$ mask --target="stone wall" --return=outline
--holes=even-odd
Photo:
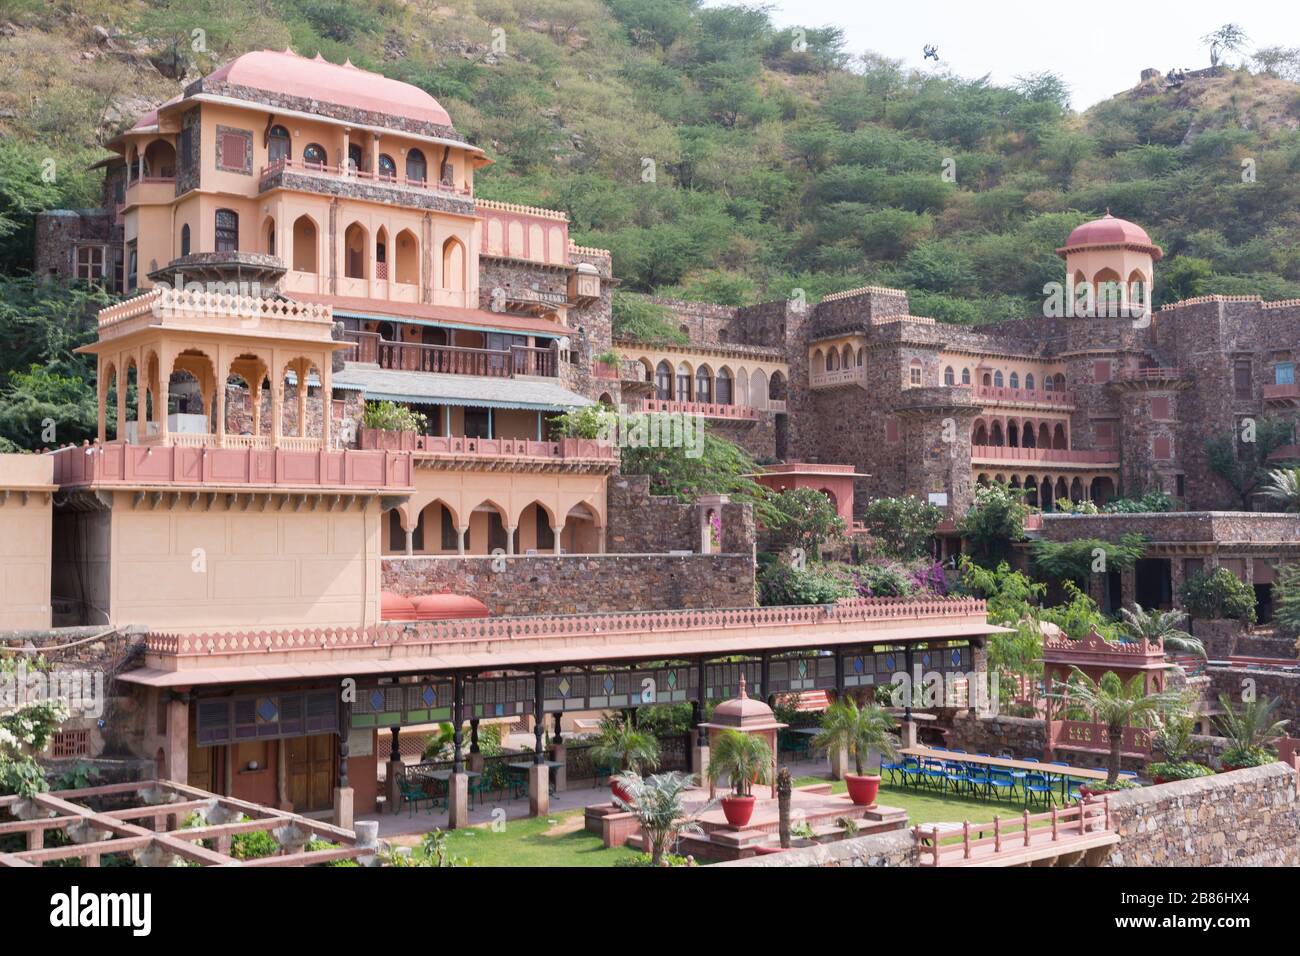
[[[382,559],[381,588],[410,597],[445,592],[471,596],[485,603],[492,615],[516,615],[703,608],[751,607],[755,605],[754,570],[750,554],[732,554],[672,556],[663,554],[566,556],[543,555],[520,557],[395,556]]]
[[[649,476],[616,476],[609,480],[607,488],[607,523],[606,550],[611,553],[636,554],[661,554],[673,551],[700,551],[701,539],[697,505],[683,503],[670,496],[650,495]],[[752,508],[747,504],[732,502],[722,506],[720,515],[722,528],[721,553],[753,556],[756,533]]]
[[[1300,827],[1300,804],[1297,800],[1296,771],[1282,762],[1192,780],[1169,783],[1110,795],[1111,825],[1122,837],[1103,865],[1155,867],[1186,866],[1294,866],[1300,863],[1300,844],[1295,837]]]
[[[1210,679],[1212,696],[1216,701],[1219,695],[1224,694],[1234,701],[1239,701],[1248,685],[1258,698],[1275,698],[1281,701],[1275,719],[1290,721],[1289,731],[1293,734],[1300,733],[1300,672],[1293,671],[1220,667],[1211,667],[1206,670]]]
[[[1046,726],[1042,719],[1005,716],[982,718],[965,713],[959,713],[953,717],[946,736],[946,747],[958,749],[963,749],[971,753],[987,753],[996,755],[1008,751],[1017,756],[1041,758],[1046,744]]]
[[[822,844],[716,864],[721,867],[747,867],[770,868],[809,867],[907,867],[920,865],[914,838],[910,830],[898,830],[885,833]]]

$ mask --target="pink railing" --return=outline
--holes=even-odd
[[[643,399],[637,407],[637,411],[648,413],[671,413],[716,418],[747,420],[758,418],[758,410],[750,406],[728,404],[674,401],[655,399]]]
[[[1072,407],[1076,404],[1073,392],[1051,391],[1036,389],[1022,389],[980,385],[974,387],[974,394],[977,399],[987,403],[1024,403],[1047,405],[1057,407]]]
[[[971,452],[971,459],[992,459],[1000,461],[1018,461],[1075,464],[1107,464],[1118,465],[1118,451],[1069,449],[1026,448],[986,445],[974,445]]]
[[[261,168],[259,178],[264,178],[285,170],[342,180],[354,180],[415,189],[425,192],[443,193],[468,199],[472,195],[470,190],[428,179],[409,179],[404,176],[394,175],[390,176],[369,171],[335,165],[306,163],[296,159],[283,159]]]
[[[973,862],[996,862],[999,856],[1009,857],[1038,849],[1059,848],[1062,853],[1069,852],[1070,844],[1108,832],[1110,828],[1109,797],[1104,795],[1099,802],[1077,804],[1036,814],[1024,809],[1019,817],[1011,817],[1005,822],[996,813],[991,824],[971,824],[968,820],[959,827],[944,827],[934,824],[919,824],[912,830],[922,866],[958,865]]]
[[[1110,749],[1110,735],[1106,725],[1092,722],[1065,720],[1051,720],[1048,725],[1048,749],[1079,750],[1098,753],[1108,753]],[[1151,753],[1151,731],[1144,728],[1125,727],[1121,739],[1121,753],[1131,756],[1149,757]]]
[[[522,375],[553,377],[557,375],[555,355],[550,349],[515,346],[508,350],[494,350],[387,341],[375,332],[344,331],[344,339],[353,345],[343,354],[346,360],[376,364],[385,369],[494,377],[511,377]]]
[[[61,486],[109,485],[156,486],[163,491],[169,486],[210,485],[214,487],[242,486],[307,487],[345,491],[369,489],[409,489],[412,485],[412,460],[409,454],[375,451],[294,451],[282,449],[184,447],[112,443],[63,447],[54,451],[54,481]]]
[[[501,438],[491,439],[460,436],[425,436],[414,433],[362,428],[359,434],[361,448],[412,452],[416,454],[516,458],[534,458],[558,460],[585,459],[617,460],[618,449],[609,443],[593,439],[579,439],[567,438],[554,441],[538,441],[527,439]]]
[[[757,629],[859,622],[965,618],[986,616],[985,601],[971,598],[938,597],[922,599],[900,598],[864,598],[843,600],[833,605],[791,606],[700,610],[682,610],[484,618],[373,627],[185,635],[153,634],[145,640],[148,651],[171,656],[192,656],[218,654],[248,654],[300,650],[324,650],[402,644],[499,641],[730,629]]]
[[[1290,399],[1300,399],[1300,383],[1287,383],[1283,384],[1267,384],[1263,386],[1262,392],[1264,400]]]

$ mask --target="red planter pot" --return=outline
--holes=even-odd
[[[881,777],[874,775],[863,775],[845,774],[848,794],[851,800],[855,805],[870,806],[875,804]]]
[[[743,827],[749,823],[754,811],[756,798],[752,796],[730,796],[722,798],[721,803],[724,815],[728,823],[733,827]]]
[[[632,796],[617,780],[611,779],[609,784],[612,793],[617,797],[621,799],[626,803],[632,804]]]

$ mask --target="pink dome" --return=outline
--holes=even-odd
[[[391,621],[404,620],[417,620],[417,614],[414,604],[404,596],[388,591],[383,591],[380,596],[380,614],[381,620]]]
[[[245,53],[206,78],[205,83],[225,83],[283,95],[378,113],[386,113],[412,120],[450,127],[453,123],[448,113],[432,96],[417,87],[354,66],[349,62],[343,65],[330,63],[318,55],[314,60],[288,51],[280,52],[263,50]]]
[[[1080,225],[1071,232],[1065,244],[1058,252],[1064,252],[1080,248],[1102,246],[1125,246],[1136,247],[1149,252],[1157,259],[1161,258],[1163,252],[1154,244],[1146,231],[1136,224],[1113,216],[1107,211],[1105,216]]]
[[[489,617],[489,611],[483,603],[471,597],[449,593],[419,596],[413,600],[415,613],[419,620],[444,620]]]

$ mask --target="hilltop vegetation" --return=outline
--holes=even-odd
[[[478,179],[481,196],[566,209],[578,242],[610,248],[623,288],[740,305],[805,289],[810,297],[870,282],[908,288],[915,312],[963,324],[1020,316],[1038,309],[1044,283],[1062,275],[1054,249],[1075,224],[1109,209],[1146,226],[1169,255],[1158,271],[1157,302],[1212,292],[1259,292],[1272,299],[1300,294],[1300,87],[1274,76],[1235,70],[1170,91],[1150,82],[1081,114],[1070,112],[1067,89],[1051,74],[1022,77],[1010,88],[848,50],[838,29],[777,30],[762,10],[737,6],[704,9],[689,0],[155,0],[144,2],[8,0],[6,17],[16,26],[0,39],[0,172],[56,157],[66,174],[29,203],[0,186],[0,251],[9,270],[21,269],[31,206],[92,203],[95,177],[80,171],[97,136],[192,78],[246,49],[267,46],[354,63],[420,85],[441,100],[461,130],[496,160]]]

